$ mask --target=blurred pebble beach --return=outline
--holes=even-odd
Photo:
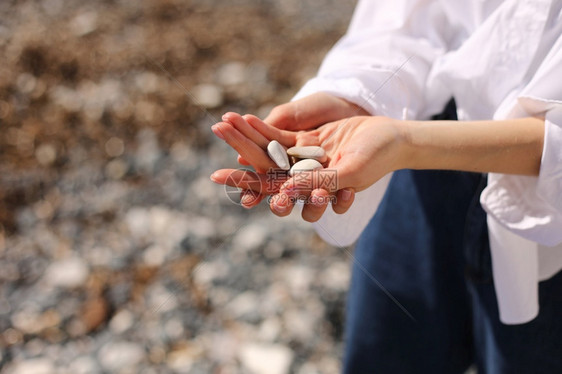
[[[233,202],[236,193],[210,182],[209,175],[218,168],[237,167],[235,152],[209,130],[226,110],[265,116],[273,106],[288,101],[316,71],[324,55],[346,30],[355,0],[163,0],[125,1],[32,0],[0,2],[0,270],[0,372],[8,374],[167,373],[238,374],[339,373],[345,296],[349,281],[350,260],[345,250],[325,245],[297,213],[283,219],[273,216],[264,202],[250,212]]]

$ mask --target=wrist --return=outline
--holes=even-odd
[[[403,142],[402,151],[402,168],[418,170],[431,169],[449,169],[454,168],[452,165],[458,162],[459,151],[466,147],[459,143],[459,138],[464,137],[460,134],[454,134],[454,126],[458,124],[458,121],[418,121],[410,120],[401,122]]]
[[[419,157],[417,150],[413,141],[414,121],[398,120],[393,119],[392,124],[395,130],[396,138],[396,155],[395,160],[392,166],[393,170],[408,169],[415,169],[419,167],[417,158]]]

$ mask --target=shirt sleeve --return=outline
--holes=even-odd
[[[513,110],[507,117],[540,116],[545,118],[545,135],[539,178],[497,174],[490,174],[488,186],[480,197],[485,210],[510,231],[528,240],[550,247],[562,243],[562,85],[557,83],[562,79],[562,35],[558,39],[546,55],[530,81],[519,95]]]
[[[326,92],[359,105],[373,115],[382,115],[394,118],[415,118],[424,105],[424,91],[428,74],[435,59],[447,50],[447,41],[442,35],[452,37],[448,21],[438,2],[414,0],[381,1],[361,0],[357,6],[347,33],[332,49],[325,58],[316,77],[305,84],[294,99],[298,99],[316,92]],[[385,192],[392,174],[388,175],[364,191],[357,193],[354,204],[345,214],[336,214],[330,209],[326,210],[321,219],[313,224],[319,235],[331,245],[346,246],[352,244],[359,236],[376,210]]]
[[[439,2],[412,0],[385,1],[361,0],[357,6],[347,33],[333,48],[325,58],[316,77],[306,83],[296,96],[295,100],[316,92],[326,92],[345,99],[362,107],[371,114],[384,115],[396,118],[415,118],[424,104],[424,94],[425,82],[434,60],[447,50],[447,38],[452,39],[452,30]]]

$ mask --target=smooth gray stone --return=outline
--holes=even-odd
[[[285,149],[278,141],[272,140],[267,147],[267,151],[269,156],[275,163],[278,167],[284,170],[289,170],[290,166],[289,159]]]
[[[327,157],[326,152],[322,147],[316,146],[296,146],[288,149],[287,152],[288,155],[296,157],[300,159],[314,159],[322,163],[327,161]]]
[[[294,164],[291,168],[288,175],[293,176],[301,172],[314,170],[321,169],[323,168],[322,164],[318,161],[314,159],[304,159]]]

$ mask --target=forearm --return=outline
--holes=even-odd
[[[440,169],[525,175],[538,175],[539,171],[543,146],[544,128],[544,119],[530,117],[529,118],[495,121],[409,121],[402,122],[404,138],[404,149],[402,162],[405,168],[416,169]]]

